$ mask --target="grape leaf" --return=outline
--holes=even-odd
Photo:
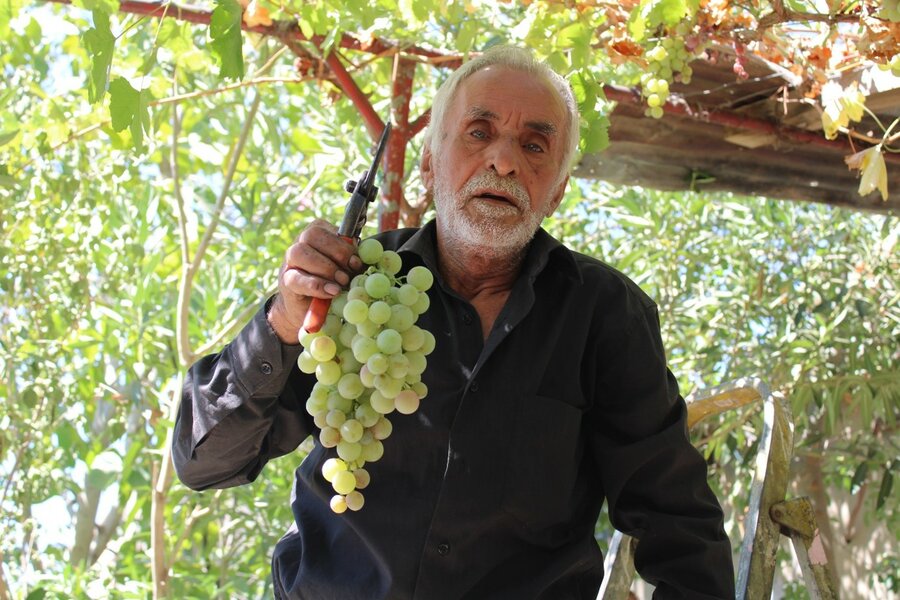
[[[9,21],[16,16],[21,8],[25,5],[22,0],[0,0],[0,36],[5,36],[9,34]]]
[[[95,104],[103,98],[106,90],[115,42],[115,38],[110,29],[110,18],[108,13],[101,10],[94,10],[93,15],[94,27],[85,32],[82,37],[85,48],[91,58],[92,63],[88,83],[88,98],[90,103]]]
[[[598,116],[590,121],[588,129],[584,136],[583,141],[584,145],[583,150],[584,154],[600,152],[605,149],[609,144],[609,136],[608,129],[610,124],[608,118],[604,116]]]
[[[220,77],[240,79],[244,76],[244,64],[242,52],[242,35],[241,30],[242,8],[237,0],[216,0],[217,7],[211,13],[209,33],[213,50],[220,60]]]
[[[118,132],[130,127],[135,149],[143,149],[143,133],[145,129],[149,129],[148,90],[137,91],[125,78],[118,77],[109,85],[110,99],[110,112],[113,129]]]

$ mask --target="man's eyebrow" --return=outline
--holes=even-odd
[[[473,120],[487,120],[491,121],[498,120],[499,116],[495,113],[485,108],[477,106],[472,106],[466,112],[466,117]],[[553,123],[544,121],[529,121],[525,123],[526,127],[547,136],[554,136],[558,133],[558,129]]]

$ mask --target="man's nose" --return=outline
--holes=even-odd
[[[495,141],[491,148],[488,167],[492,169],[500,176],[508,176],[517,174],[518,166],[518,145],[516,141],[509,138],[504,137]]]

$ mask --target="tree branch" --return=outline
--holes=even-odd
[[[365,122],[369,134],[372,139],[377,139],[380,135],[385,126],[366,95],[362,91],[340,61],[337,53],[331,52],[323,59],[334,75],[340,88],[356,107]]]
[[[186,326],[188,316],[189,300],[194,280],[220,220],[222,212],[230,191],[237,165],[241,156],[261,102],[261,94],[257,93],[254,98],[240,134],[232,153],[230,162],[226,171],[223,185],[212,213],[212,219],[206,229],[191,263],[183,269],[177,308],[177,322],[181,336],[178,340],[179,354],[183,367],[189,366],[196,358],[195,354],[191,351]]]
[[[420,57],[437,66],[458,67],[462,62],[461,57],[413,45],[403,46],[377,38],[362,40],[344,33],[335,45],[347,49],[379,54],[395,50]],[[119,12],[130,14],[143,15],[154,18],[168,17],[197,24],[209,24],[212,12],[197,8],[179,5],[172,2],[145,2],[137,0],[124,0],[119,3]],[[295,21],[279,20],[268,26],[248,26],[242,21],[241,26],[243,30],[284,40],[289,39],[310,42],[320,48],[324,45],[326,37],[316,35],[309,37],[304,36]],[[46,0],[44,1],[70,5],[73,0]]]

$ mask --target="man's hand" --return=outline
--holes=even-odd
[[[348,285],[352,275],[361,270],[363,264],[357,255],[355,246],[338,236],[336,227],[322,220],[315,220],[303,231],[287,251],[279,275],[278,293],[267,315],[268,321],[280,339],[287,344],[299,344],[299,331],[302,325],[312,297],[332,298],[340,292],[343,286]]]

